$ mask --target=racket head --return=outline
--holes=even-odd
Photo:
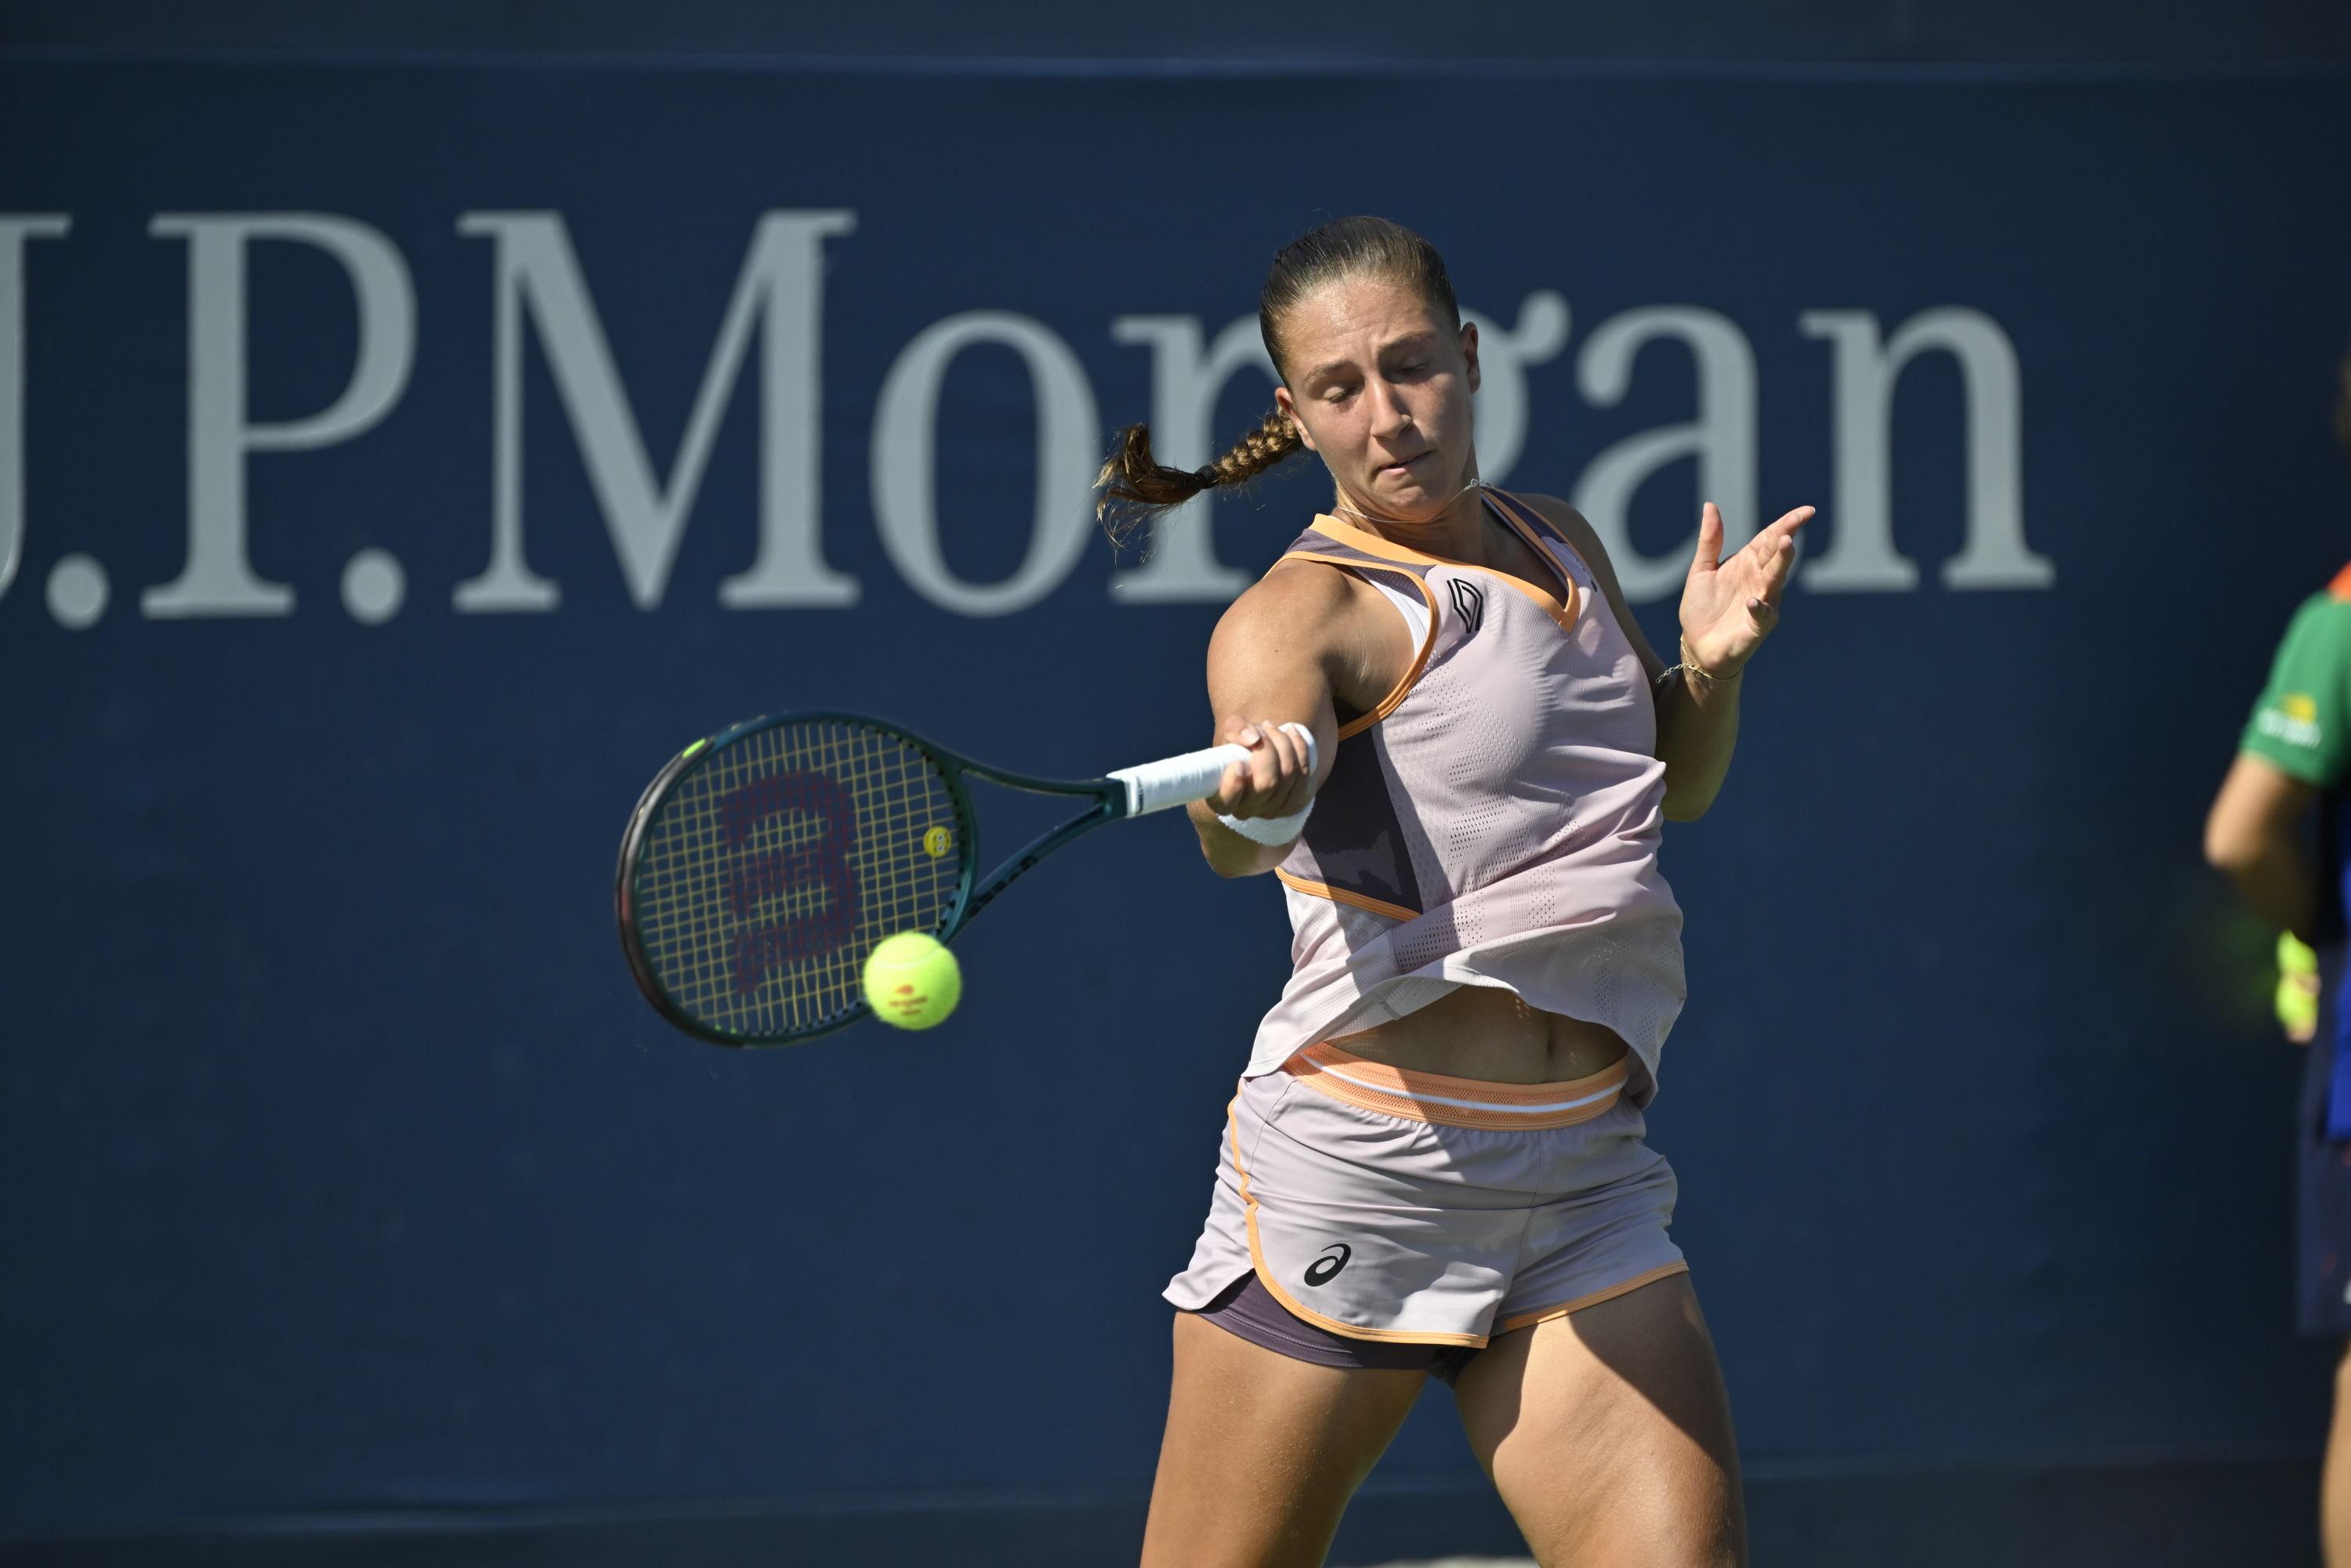
[[[657,775],[631,815],[621,849],[614,901],[623,948],[640,989],[670,1023],[707,1041],[735,1047],[794,1045],[841,1028],[866,1014],[862,971],[873,946],[885,937],[911,929],[944,938],[960,924],[973,892],[978,852],[975,818],[956,759],[908,732],[869,716],[834,712],[792,712],[754,719],[686,747]]]

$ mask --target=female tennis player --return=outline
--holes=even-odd
[[[1745,1534],[1728,1398],[1681,1253],[1667,1237],[1676,1178],[1643,1139],[1661,1044],[1684,1000],[1679,910],[1656,865],[1661,819],[1698,816],[1719,791],[1734,744],[1742,668],[1773,627],[1806,507],[1792,511],[1722,560],[1723,520],[1708,503],[1680,607],[1680,662],[1668,668],[1646,646],[1594,530],[1564,502],[1481,486],[1471,426],[1479,349],[1434,247],[1393,222],[1357,216],[1323,225],[1278,254],[1261,296],[1261,330],[1280,376],[1275,412],[1224,457],[1195,473],[1159,466],[1142,426],[1126,431],[1102,473],[1103,513],[1118,532],[1210,486],[1245,482],[1303,447],[1330,472],[1333,502],[1220,620],[1207,654],[1217,739],[1252,748],[1192,816],[1209,865],[1226,876],[1276,873],[1294,925],[1294,974],[1261,1026],[1224,1130],[1212,1208],[1191,1262],[1165,1292],[1176,1308],[1171,1404],[1143,1549],[1144,1568],[1286,1568],[1322,1563],[1344,1507],[1434,1372],[1452,1385],[1469,1440],[1541,1563],[1638,1568],[1744,1563]]]

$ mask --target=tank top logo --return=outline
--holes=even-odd
[[[1468,634],[1473,634],[1479,630],[1482,618],[1485,598],[1483,590],[1465,578],[1455,575],[1447,580],[1456,611],[1468,627]]]

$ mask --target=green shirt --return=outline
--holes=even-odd
[[[2312,597],[2298,609],[2276,653],[2268,682],[2241,737],[2241,751],[2261,757],[2294,778],[2329,792],[2346,782],[2351,771],[2351,568],[2347,568],[2326,591]]]

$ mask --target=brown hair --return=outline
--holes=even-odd
[[[1359,215],[1332,220],[1299,237],[1276,254],[1260,294],[1259,325],[1266,350],[1285,384],[1288,379],[1280,326],[1302,298],[1328,282],[1365,274],[1385,277],[1413,287],[1438,317],[1458,331],[1459,308],[1443,260],[1430,242],[1402,225],[1377,216]],[[1097,478],[1097,517],[1116,545],[1127,544],[1159,515],[1214,486],[1245,485],[1303,447],[1291,419],[1277,406],[1220,457],[1193,471],[1160,465],[1153,455],[1147,425],[1137,423],[1121,430]]]

